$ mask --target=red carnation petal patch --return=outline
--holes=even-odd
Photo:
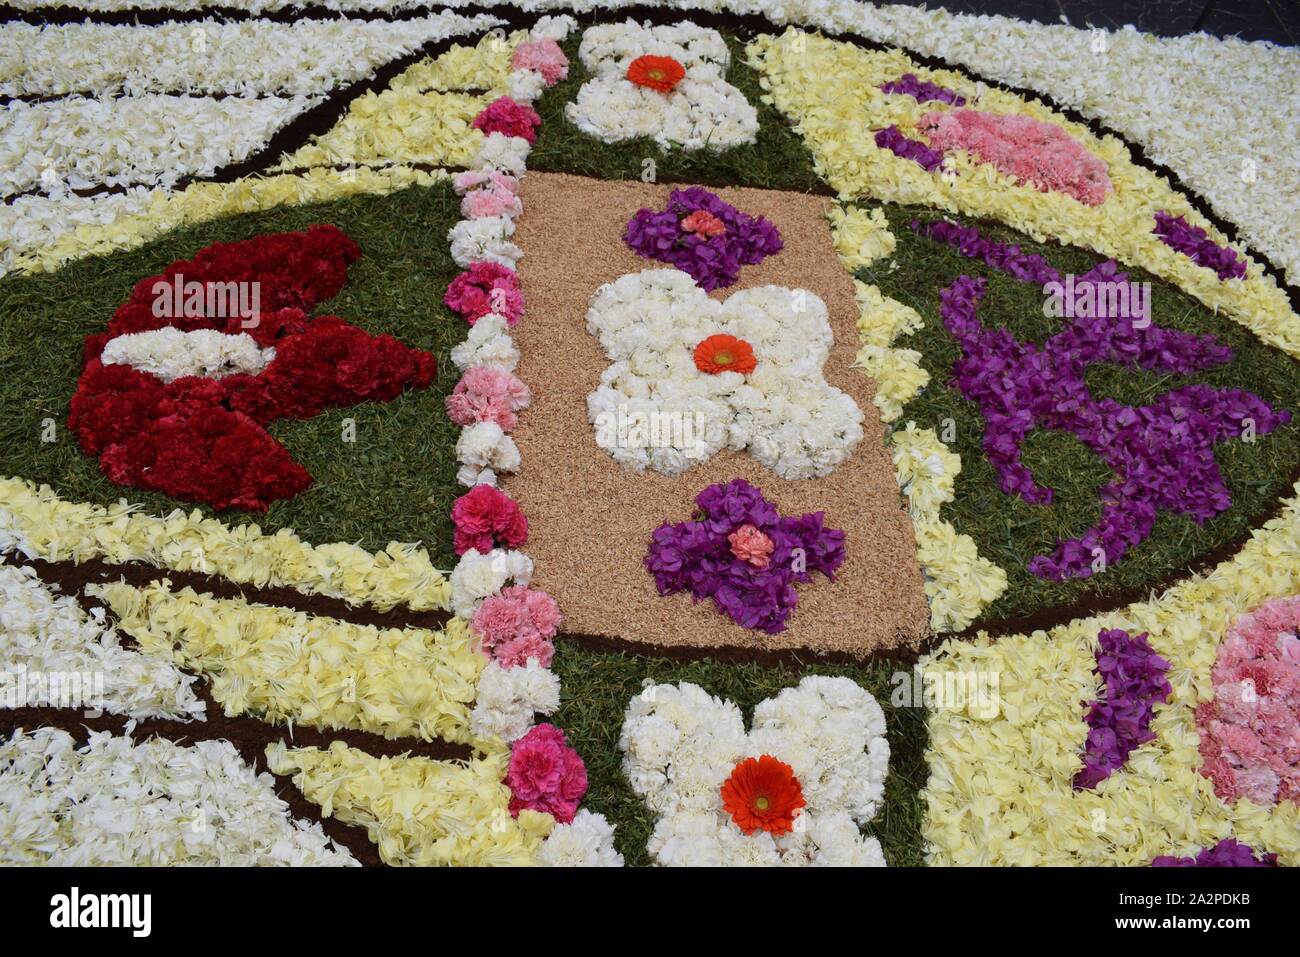
[[[85,364],[71,403],[68,423],[86,454],[97,457],[102,470],[114,483],[158,491],[182,500],[204,502],[214,507],[263,511],[275,500],[291,497],[311,486],[311,476],[263,427],[280,418],[306,419],[332,407],[344,407],[365,401],[390,401],[407,389],[429,387],[436,374],[436,357],[387,335],[372,335],[335,316],[311,317],[311,310],[340,291],[347,281],[347,266],[360,257],[360,248],[336,226],[316,225],[303,232],[270,234],[243,241],[210,245],[190,259],[172,263],[161,274],[140,280],[103,332],[86,337],[84,347]],[[167,328],[189,331],[209,329],[231,334],[248,333],[260,346],[276,348],[275,358],[257,375],[237,374],[218,379],[187,377],[168,383],[150,373],[119,364],[104,365],[100,357],[107,342],[121,335]],[[195,309],[156,309],[160,295],[176,306],[191,282],[212,289],[213,284],[258,283],[259,313],[255,320],[205,301]]]

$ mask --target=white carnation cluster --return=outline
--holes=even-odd
[[[263,348],[247,333],[230,334],[210,329],[182,331],[171,326],[155,330],[121,335],[109,341],[100,356],[104,365],[124,364],[140,371],[152,374],[167,383],[186,376],[194,376],[218,379],[234,374],[258,375],[275,357],[274,347]]]
[[[514,269],[522,255],[522,250],[510,240],[515,230],[514,223],[509,215],[460,220],[449,232],[448,236],[453,260],[463,268],[467,268],[474,262],[481,261],[490,262]]]
[[[622,867],[625,862],[614,846],[613,838],[614,829],[603,816],[581,808],[569,824],[557,824],[539,848],[535,860],[536,865],[550,867]]]
[[[451,350],[451,361],[463,372],[474,365],[487,364],[497,365],[512,373],[515,369],[520,356],[519,352],[508,332],[508,321],[500,314],[490,313],[479,318],[471,328],[467,338]]]
[[[833,340],[824,302],[810,291],[773,286],[756,287],[735,293],[723,304],[709,297],[687,273],[670,269],[652,269],[626,275],[597,289],[587,316],[588,331],[597,336],[613,364],[602,374],[600,386],[588,396],[588,415],[596,430],[596,442],[622,464],[641,472],[647,467],[674,476],[706,460],[721,449],[746,450],[786,480],[824,476],[846,459],[863,436],[863,414],[851,397],[824,381],[823,366]],[[699,342],[718,334],[735,336],[751,345],[757,365],[749,375],[728,371],[709,374],[696,367],[694,353]]]
[[[661,26],[641,25],[631,19],[621,24],[603,24],[587,28],[579,51],[583,64],[596,75],[582,85],[574,102],[566,106],[566,117],[582,131],[609,143],[640,137],[651,137],[663,148],[676,144],[687,150],[719,150],[754,141],[758,130],[757,110],[738,89],[724,79],[730,57],[724,40],[718,32],[688,23]],[[628,64],[643,55],[668,56],[682,64],[686,75],[667,93],[636,84],[627,78]]]
[[[484,599],[510,584],[527,586],[532,580],[533,562],[522,552],[497,548],[485,554],[471,548],[463,554],[449,577],[452,590],[452,608],[456,615],[468,619]]]
[[[533,726],[535,713],[550,714],[559,706],[560,681],[553,672],[541,666],[534,657],[525,664],[506,668],[493,660],[481,674],[477,685],[475,706],[471,714],[471,730],[478,736],[484,738],[498,737],[505,742],[512,742],[523,736]]]
[[[625,775],[657,819],[647,850],[659,865],[700,865],[884,866],[880,842],[863,836],[858,827],[872,820],[881,803],[890,759],[883,712],[873,696],[847,677],[810,676],[755,707],[752,729],[746,734],[740,709],[691,683],[650,685],[629,702],[620,739]],[[777,836],[760,829],[746,836],[723,806],[721,788],[741,761],[768,755],[791,767],[805,802],[788,833]]]
[[[168,661],[123,648],[116,632],[105,624],[102,608],[90,618],[72,597],[54,595],[54,588],[43,583],[32,568],[0,563],[0,675],[0,707],[46,706],[63,707],[78,705],[136,718],[157,717],[177,719],[204,718],[205,707],[190,688],[196,679],[183,673]],[[79,701],[72,702],[67,696],[74,690]]]
[[[0,745],[0,863],[11,865],[96,866],[357,866],[349,852],[335,847],[317,823],[306,824],[291,817],[287,805],[275,794],[273,778],[250,767],[228,741],[203,741],[186,748],[160,738],[141,743],[105,732],[91,733],[87,745],[78,749],[71,735],[59,729],[41,728],[27,734],[20,730]]]

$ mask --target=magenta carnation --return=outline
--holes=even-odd
[[[467,493],[457,498],[452,507],[451,516],[455,528],[454,547],[456,554],[460,555],[472,549],[485,554],[499,545],[508,548],[517,548],[526,543],[528,535],[528,522],[520,508],[508,495],[491,486],[481,484],[475,486]]]
[[[513,430],[517,420],[516,412],[530,404],[530,393],[526,385],[517,377],[502,367],[491,365],[479,365],[468,368],[451,394],[446,397],[445,404],[449,418],[458,425],[464,427],[483,422],[494,422],[505,431]]]
[[[480,318],[489,313],[496,313],[504,317],[508,325],[515,325],[523,315],[524,301],[517,274],[507,267],[492,262],[474,262],[468,270],[456,276],[449,285],[444,297],[444,303],[461,316],[472,326]]]
[[[561,730],[548,723],[537,725],[513,744],[505,783],[511,789],[510,812],[515,817],[524,808],[551,814],[560,823],[571,823],[588,785],[585,765],[576,751],[567,745],[567,739]]]
[[[1300,596],[1274,600],[1237,619],[1225,634],[1213,669],[1214,699],[1199,705],[1196,711],[1203,765],[1200,772],[1213,782],[1215,793],[1227,803],[1243,798],[1264,806],[1284,801],[1300,804],[1300,637]]]
[[[1151,866],[1156,867],[1277,867],[1277,853],[1257,852],[1248,845],[1239,842],[1233,838],[1227,838],[1217,843],[1213,848],[1202,848],[1195,857],[1177,857],[1170,855],[1160,856],[1152,860]]]
[[[511,137],[521,137],[531,144],[536,141],[536,129],[541,125],[541,119],[538,113],[530,107],[519,103],[507,96],[502,96],[490,104],[475,117],[471,125],[485,134],[498,133]]]
[[[929,138],[931,145],[941,150],[965,149],[1023,184],[1030,183],[1040,191],[1063,192],[1088,205],[1099,205],[1113,189],[1104,161],[1095,156],[1058,126],[1018,114],[996,114],[970,109],[928,113],[921,118],[917,128]]]
[[[557,42],[549,37],[538,40],[521,43],[515,49],[511,59],[511,70],[530,70],[540,74],[548,87],[568,77],[568,59]]]

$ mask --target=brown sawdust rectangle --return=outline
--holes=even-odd
[[[865,413],[864,437],[851,458],[825,478],[786,482],[745,453],[723,452],[678,477],[626,470],[596,445],[585,402],[609,362],[595,337],[586,332],[587,307],[597,287],[626,273],[667,266],[639,257],[621,241],[626,222],[641,207],[663,208],[672,186],[595,180],[570,175],[529,172],[522,185],[523,210],[514,239],[526,253],[519,265],[527,313],[512,333],[523,356],[517,373],[533,390],[532,406],[521,414],[514,436],[523,457],[520,473],[503,478],[502,487],[519,502],[531,524],[526,550],[536,563],[535,584],[555,596],[565,620],[562,631],[664,647],[722,647],[762,652],[806,649],[865,657],[877,651],[915,645],[927,633],[928,613],[910,520],[904,512],[869,379],[852,365],[858,346],[852,279],[836,257],[826,216],[829,199],[786,192],[737,188],[714,191],[747,214],[767,216],[781,231],[785,249],[756,266],[745,266],[737,285],[711,294],[719,300],[740,289],[769,284],[810,289],[826,302],[835,339],[825,370],[827,381],[849,393]],[[834,584],[819,575],[798,588],[798,604],[784,633],[772,635],[740,628],[708,601],[694,604],[686,593],[661,598],[642,562],[653,530],[661,523],[689,520],[695,495],[706,486],[740,477],[758,486],[784,515],[824,510],[828,526],[845,529],[847,555]]]

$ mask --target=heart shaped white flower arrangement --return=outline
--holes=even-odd
[[[627,467],[676,475],[704,461],[721,449],[746,450],[784,479],[824,477],[849,456],[862,437],[863,412],[849,395],[825,382],[823,368],[833,339],[824,302],[810,291],[768,285],[734,293],[724,304],[712,299],[683,271],[658,269],[626,275],[597,289],[587,316],[588,331],[597,336],[613,364],[602,374],[600,387],[588,396],[588,410],[598,445]]]
[[[879,840],[862,836],[858,826],[872,820],[882,801],[889,757],[883,712],[876,700],[855,682],[845,677],[809,676],[755,707],[751,730],[746,734],[740,708],[690,683],[649,686],[629,702],[620,739],[624,771],[634,789],[658,818],[646,848],[659,865],[726,865],[885,866]]]

